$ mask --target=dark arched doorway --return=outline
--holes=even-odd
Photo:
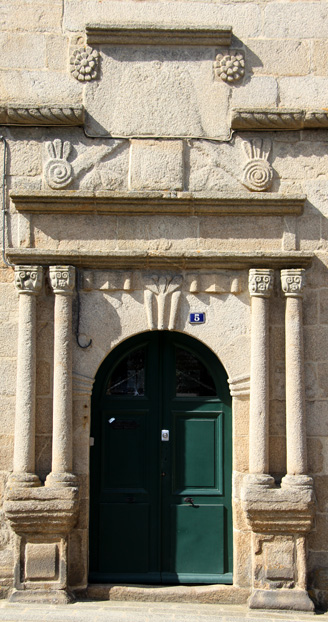
[[[169,583],[232,583],[231,454],[231,402],[225,370],[214,354],[196,339],[183,334],[165,331],[155,331],[135,336],[116,347],[104,361],[97,374],[92,399],[92,435],[95,444],[91,448],[90,559],[90,582]]]

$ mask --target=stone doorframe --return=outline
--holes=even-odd
[[[41,288],[43,268],[36,265],[15,266],[15,283],[19,293],[19,322],[14,460],[14,469],[6,488],[5,513],[16,535],[16,560],[12,600],[66,602],[70,599],[67,575],[67,538],[77,519],[79,505],[77,480],[73,473],[72,438],[72,296],[75,284],[75,268],[71,266],[51,266],[48,271],[55,298],[54,329],[54,368],[52,469],[43,487],[35,472],[36,297]],[[268,473],[269,372],[268,367],[268,309],[273,280],[273,269],[256,268],[249,271],[249,291],[252,303],[250,411],[250,444],[249,473],[243,477],[239,492],[235,490],[235,500],[239,495],[252,536],[252,592],[249,603],[251,607],[313,610],[313,605],[306,591],[306,534],[312,527],[314,512],[313,481],[307,475],[303,368],[302,301],[304,269],[281,270],[282,289],[286,299],[285,333],[286,337],[286,397],[287,473],[278,488]],[[82,380],[81,393],[90,395],[93,381],[87,378],[85,388]],[[234,380],[229,385],[234,396]]]

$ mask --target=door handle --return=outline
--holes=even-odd
[[[198,508],[196,507],[199,507],[194,504],[194,499],[190,497],[185,497],[184,500],[185,503],[189,503],[192,507]]]

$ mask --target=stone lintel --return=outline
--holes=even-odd
[[[5,514],[13,529],[18,534],[34,533],[51,534],[61,534],[65,535],[71,531],[75,524],[77,519],[78,505],[78,488],[76,486],[53,489],[48,487],[31,488],[11,487],[7,487],[4,505]]]
[[[164,24],[160,26],[153,25],[129,24],[104,25],[102,24],[90,24],[86,26],[87,43],[90,45],[97,45],[101,44],[108,45],[154,45],[209,46],[230,46],[232,34],[232,27],[225,25],[218,25],[214,24],[201,26],[195,26],[182,24],[178,26],[168,25]]]
[[[260,476],[248,475],[245,479],[241,494],[242,505],[245,512],[247,521],[253,532],[258,533],[304,534],[310,531],[313,525],[315,509],[315,500],[313,488],[313,480],[305,476],[288,476],[288,481],[282,483],[282,488],[272,486],[268,476],[263,476],[263,484],[259,480]]]
[[[155,209],[160,214],[177,214],[196,215],[200,214],[231,215],[256,215],[260,216],[275,215],[303,214],[306,195],[290,195],[262,192],[246,193],[242,191],[237,193],[198,193],[180,192],[168,193],[156,191],[152,192],[117,192],[113,191],[83,192],[73,190],[56,192],[42,191],[25,192],[11,191],[10,196],[18,212],[39,213],[50,213],[63,214],[67,213],[133,214],[154,214]]]
[[[307,111],[299,109],[280,109],[260,108],[258,109],[233,109],[231,116],[231,128],[237,130],[247,130],[251,129],[258,130],[294,130],[328,128],[328,111],[321,110],[315,111]]]
[[[61,264],[69,264],[80,268],[133,269],[162,269],[197,270],[202,268],[211,269],[249,269],[255,266],[267,268],[269,266],[273,268],[300,267],[308,267],[311,263],[314,253],[306,251],[276,251],[266,252],[262,251],[246,252],[186,251],[162,252],[158,253],[149,251],[138,250],[132,251],[112,251],[108,252],[88,251],[83,252],[72,250],[63,251],[31,248],[8,248],[7,257],[16,264],[31,262],[46,266]]]
[[[251,609],[273,609],[303,611],[314,612],[314,604],[305,590],[298,589],[294,588],[295,589],[285,589],[265,590],[257,589],[253,591],[248,603]]]
[[[14,103],[15,104],[0,104],[0,125],[41,126],[83,126],[84,122],[84,107],[81,105],[59,104],[48,104],[42,105]]]

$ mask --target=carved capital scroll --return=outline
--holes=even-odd
[[[32,266],[22,265],[20,266],[15,266],[15,284],[19,294],[23,293],[36,295],[40,292],[42,285],[43,267],[34,265]]]
[[[249,292],[251,296],[270,297],[272,291],[273,285],[273,279],[274,271],[271,269],[251,269],[249,272]]]
[[[49,271],[49,275],[52,288],[55,294],[59,294],[72,295],[74,290],[75,282],[75,268],[72,266],[50,266]]]
[[[282,290],[285,296],[295,296],[302,297],[305,283],[305,269],[286,269],[281,271],[281,280]]]

